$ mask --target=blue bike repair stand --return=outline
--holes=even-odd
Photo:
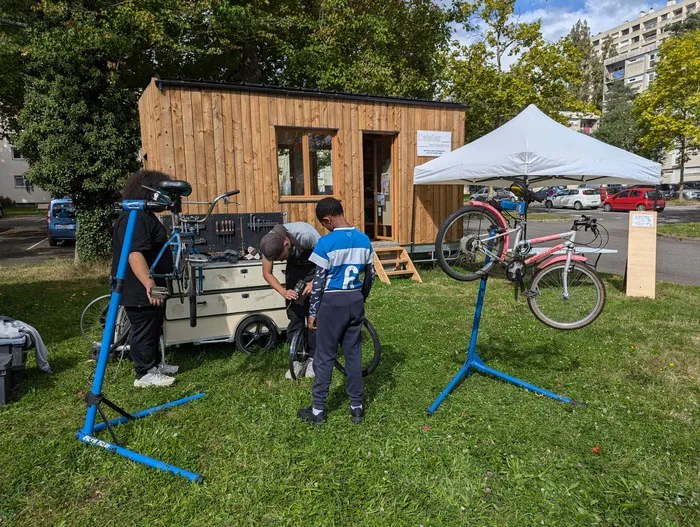
[[[129,421],[145,417],[156,412],[184,404],[203,397],[206,393],[200,393],[130,414],[107,399],[102,393],[103,383],[113,338],[120,301],[123,281],[126,274],[130,249],[138,210],[145,210],[146,201],[124,200],[121,209],[130,211],[123,245],[116,275],[116,285],[112,290],[108,312],[102,338],[96,369],[91,391],[86,394],[85,399],[88,406],[84,427],[75,434],[79,440],[88,444],[99,447],[150,467],[173,473],[194,482],[203,483],[203,476],[149,457],[121,446],[112,428]],[[112,443],[96,438],[93,433],[107,428],[114,442]],[[122,416],[108,421],[103,409],[102,403]],[[95,424],[96,416],[98,412],[104,422]]]
[[[465,378],[471,375],[474,371],[489,375],[534,392],[561,402],[585,406],[585,404],[577,402],[526,382],[489,367],[485,364],[476,352],[478,334],[488,276],[486,275],[481,278],[471,336],[468,351],[467,360],[442,392],[426,411],[428,415],[432,415],[451,391]]]

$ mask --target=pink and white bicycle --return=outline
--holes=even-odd
[[[523,184],[515,183],[509,188],[523,201],[479,202],[474,201],[455,211],[444,221],[438,232],[436,242],[436,257],[441,269],[453,279],[471,281],[486,277],[497,263],[503,264],[507,278],[516,283],[516,297],[519,290],[526,298],[530,309],[537,319],[555,329],[570,330],[583,328],[593,322],[603,310],[606,298],[606,289],[603,281],[584,255],[576,252],[576,238],[581,229],[592,232],[595,240],[601,239],[596,219],[584,215],[574,221],[571,231],[525,240],[526,214],[529,203],[540,200]],[[532,246],[560,239],[561,243],[533,255]],[[532,270],[529,288],[525,289],[525,281]],[[513,211],[508,221],[503,211]],[[512,250],[508,250],[513,239]]]

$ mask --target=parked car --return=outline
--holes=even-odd
[[[546,199],[554,196],[558,194],[561,190],[566,190],[566,186],[549,186],[547,187],[543,187],[539,189],[535,192],[536,197],[544,202],[546,201]]]
[[[515,201],[518,199],[516,195],[507,189],[503,188],[494,187],[493,192],[492,198],[496,201],[509,200]],[[488,187],[483,187],[475,193],[471,195],[471,201],[487,201],[488,197]]]
[[[679,184],[661,184],[656,187],[657,189],[665,200],[670,199],[675,199],[679,197]]]
[[[690,188],[686,189],[684,188],[683,194],[686,199],[700,199],[700,189],[696,189]]]
[[[654,188],[631,188],[608,197],[603,204],[603,209],[607,212],[614,211],[625,211],[636,210],[640,211],[647,210],[654,210],[655,207],[658,212],[664,211],[665,205],[665,201],[659,192]]]
[[[0,218],[3,218],[4,216],[4,212],[1,204],[0,207]]]
[[[50,203],[47,216],[47,225],[48,241],[50,246],[56,246],[58,241],[75,240],[76,224],[75,208],[71,198],[62,198],[60,199],[53,199]]]
[[[601,199],[598,190],[586,188],[581,188],[577,189],[568,189],[559,191],[555,196],[550,197],[545,201],[545,205],[548,209],[555,208],[573,208],[576,210],[581,210],[584,208],[598,208],[601,204]]]

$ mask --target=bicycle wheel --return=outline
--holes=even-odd
[[[294,381],[297,378],[294,365],[295,362],[305,363],[309,358],[307,342],[307,328],[304,327],[293,335],[289,345],[289,368],[291,376]]]
[[[483,250],[479,248],[480,242],[489,244],[492,253],[501,257],[505,251],[505,242],[502,236],[488,242],[489,238],[498,230],[502,228],[501,222],[490,212],[479,206],[468,205],[451,213],[438,230],[435,246],[437,261],[443,271],[449,276],[457,280],[466,281],[476,280],[487,274],[495,264],[497,260],[487,255]]]
[[[370,375],[378,366],[381,356],[381,344],[377,332],[370,322],[365,318],[361,332],[362,350],[362,365],[363,369],[362,373],[363,377]],[[346,376],[345,362],[340,349],[335,362],[336,369]]]
[[[600,314],[604,307],[606,296],[605,286],[602,280],[594,270],[586,265],[578,263],[571,264],[566,278],[568,295],[564,295],[564,278],[565,262],[560,262],[543,268],[534,275],[530,290],[537,294],[532,298],[528,298],[528,304],[535,317],[548,326],[556,329],[571,330],[583,328],[593,322]]]
[[[93,349],[99,351],[106,322],[111,296],[108,294],[99,297],[91,301],[82,312],[80,322],[80,327],[82,336],[88,343],[92,345]],[[113,339],[112,350],[123,344],[126,340],[130,331],[130,324],[125,312],[124,308],[120,306],[118,310]]]

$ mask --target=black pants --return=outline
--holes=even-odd
[[[308,315],[309,307],[309,298],[307,298],[301,303],[294,301],[287,301],[287,314],[289,321],[286,332],[288,342],[290,342],[295,333],[301,330],[305,324],[305,319]],[[303,265],[288,263],[286,270],[286,282],[285,287],[292,290],[300,279],[308,282],[312,280],[314,274],[315,266],[307,264]],[[314,358],[316,347],[316,331],[308,331],[307,339],[308,354]]]
[[[137,379],[143,377],[150,369],[158,364],[160,358],[159,343],[164,317],[164,308],[160,307],[150,306],[146,307],[124,307],[131,325],[130,342],[130,353],[132,358]]]
[[[324,410],[339,344],[341,346],[347,372],[346,391],[353,406],[362,406],[363,390],[361,330],[364,322],[364,299],[360,290],[349,292],[324,292],[317,318],[317,348],[314,363],[315,380],[312,392],[314,409]]]

